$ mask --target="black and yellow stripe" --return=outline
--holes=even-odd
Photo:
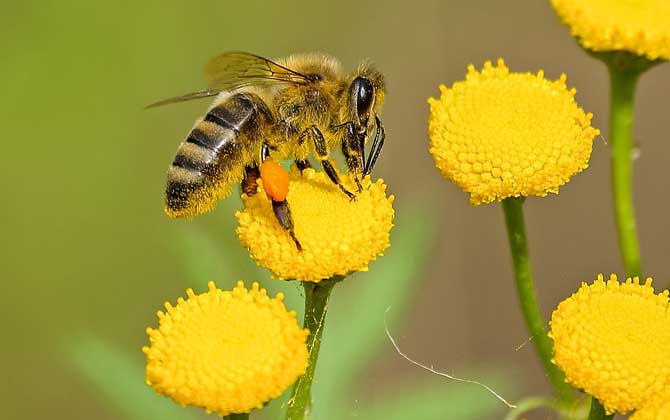
[[[173,162],[168,170],[166,192],[166,213],[172,217],[188,217],[210,210],[218,199],[222,198],[229,193],[231,186],[242,179],[246,160],[252,150],[259,150],[260,124],[271,117],[266,105],[255,95],[248,93],[238,93],[222,101],[213,107],[206,115],[191,131],[185,141],[180,144]]]

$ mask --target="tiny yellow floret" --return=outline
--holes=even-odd
[[[258,264],[270,270],[276,278],[316,282],[339,275],[346,275],[355,271],[367,271],[369,262],[383,254],[390,244],[390,231],[393,225],[394,211],[392,205],[395,197],[386,195],[386,186],[381,178],[373,183],[368,176],[362,180],[363,191],[357,193],[352,177],[345,173],[340,173],[339,177],[347,188],[356,194],[355,200],[351,200],[322,172],[308,168],[301,173],[293,166],[290,175],[290,185],[287,199],[294,223],[295,236],[302,246],[302,251],[298,250],[289,233],[280,226],[274,214],[271,203],[263,191],[263,182],[259,180],[259,192],[251,197],[243,195],[245,209],[236,214],[238,221],[237,233],[242,244],[249,249],[252,256]]]
[[[554,342],[554,362],[566,375],[566,381],[598,399],[603,405],[608,415],[616,412],[624,414],[642,407],[670,386],[670,314],[668,310],[668,290],[655,295],[650,278],[642,285],[637,277],[620,284],[614,274],[606,283],[601,273],[593,284],[582,283],[580,289],[569,298],[563,301],[553,313],[550,325],[550,336]]]
[[[553,0],[551,2],[556,12],[562,21],[569,26],[572,34],[584,48],[594,51],[627,51],[640,56],[644,56],[651,60],[660,59],[670,60],[670,2],[662,0]]]
[[[495,67],[488,61],[480,72],[469,66],[466,80],[454,83],[452,87],[440,86],[441,98],[429,98],[430,109],[429,124],[430,152],[442,175],[470,194],[470,202],[475,205],[521,196],[544,196],[550,193],[558,193],[559,187],[568,182],[573,175],[587,168],[592,149],[592,141],[600,132],[591,126],[592,114],[584,112],[574,100],[575,89],[567,89],[565,74],[555,81],[545,79],[543,71],[536,73],[511,73],[501,58]]]
[[[158,311],[159,327],[147,329],[151,344],[143,348],[146,358],[146,382],[160,394],[168,396],[180,404],[201,407],[224,416],[234,413],[248,413],[280,395],[304,373],[308,362],[306,342],[308,331],[298,326],[295,312],[286,310],[281,292],[274,298],[269,297],[266,290],[253,283],[250,290],[245,289],[243,282],[238,282],[236,287],[230,291],[222,291],[210,282],[208,291],[197,296],[191,288],[187,290],[188,299],[179,298],[176,306],[166,303],[166,312]]]
[[[650,400],[645,406],[634,413],[628,420],[670,420],[670,387],[664,392]]]

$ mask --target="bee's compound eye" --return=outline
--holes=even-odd
[[[270,159],[268,159],[260,165],[260,174],[263,184],[263,188],[270,199],[281,202],[285,200],[288,194],[289,186],[289,173],[276,162]]]
[[[356,105],[359,118],[366,119],[371,109],[374,96],[374,88],[371,82],[366,78],[362,77],[358,77],[354,80],[353,85],[356,90]]]

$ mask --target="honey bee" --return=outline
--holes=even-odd
[[[149,107],[213,96],[217,96],[203,118],[198,119],[186,138],[179,146],[175,157],[167,173],[165,211],[171,217],[190,217],[211,210],[219,199],[226,198],[234,184],[241,182],[243,192],[249,195],[256,194],[256,180],[262,176],[260,167],[268,159],[279,161],[292,158],[301,171],[310,167],[308,156],[315,156],[330,179],[353,201],[355,195],[344,186],[329,159],[329,151],[339,147],[345,156],[348,170],[354,177],[358,191],[362,190],[360,179],[370,173],[376,162],[385,140],[385,131],[378,114],[386,93],[383,75],[368,63],[361,64],[354,72],[347,74],[338,60],[325,54],[298,54],[274,61],[249,53],[231,52],[222,54],[210,60],[205,69],[209,87],[189,94],[156,102]],[[295,236],[289,206],[284,197],[271,197],[276,218],[301,250],[300,244]],[[369,153],[365,156],[365,144],[373,131],[374,135]]]

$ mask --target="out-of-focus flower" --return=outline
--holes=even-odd
[[[663,0],[635,0],[631,1],[613,0],[552,0],[551,2],[557,14],[564,23],[569,26],[572,34],[584,48],[594,51],[627,51],[640,56],[644,56],[650,60],[661,59],[670,60],[670,2]]]

